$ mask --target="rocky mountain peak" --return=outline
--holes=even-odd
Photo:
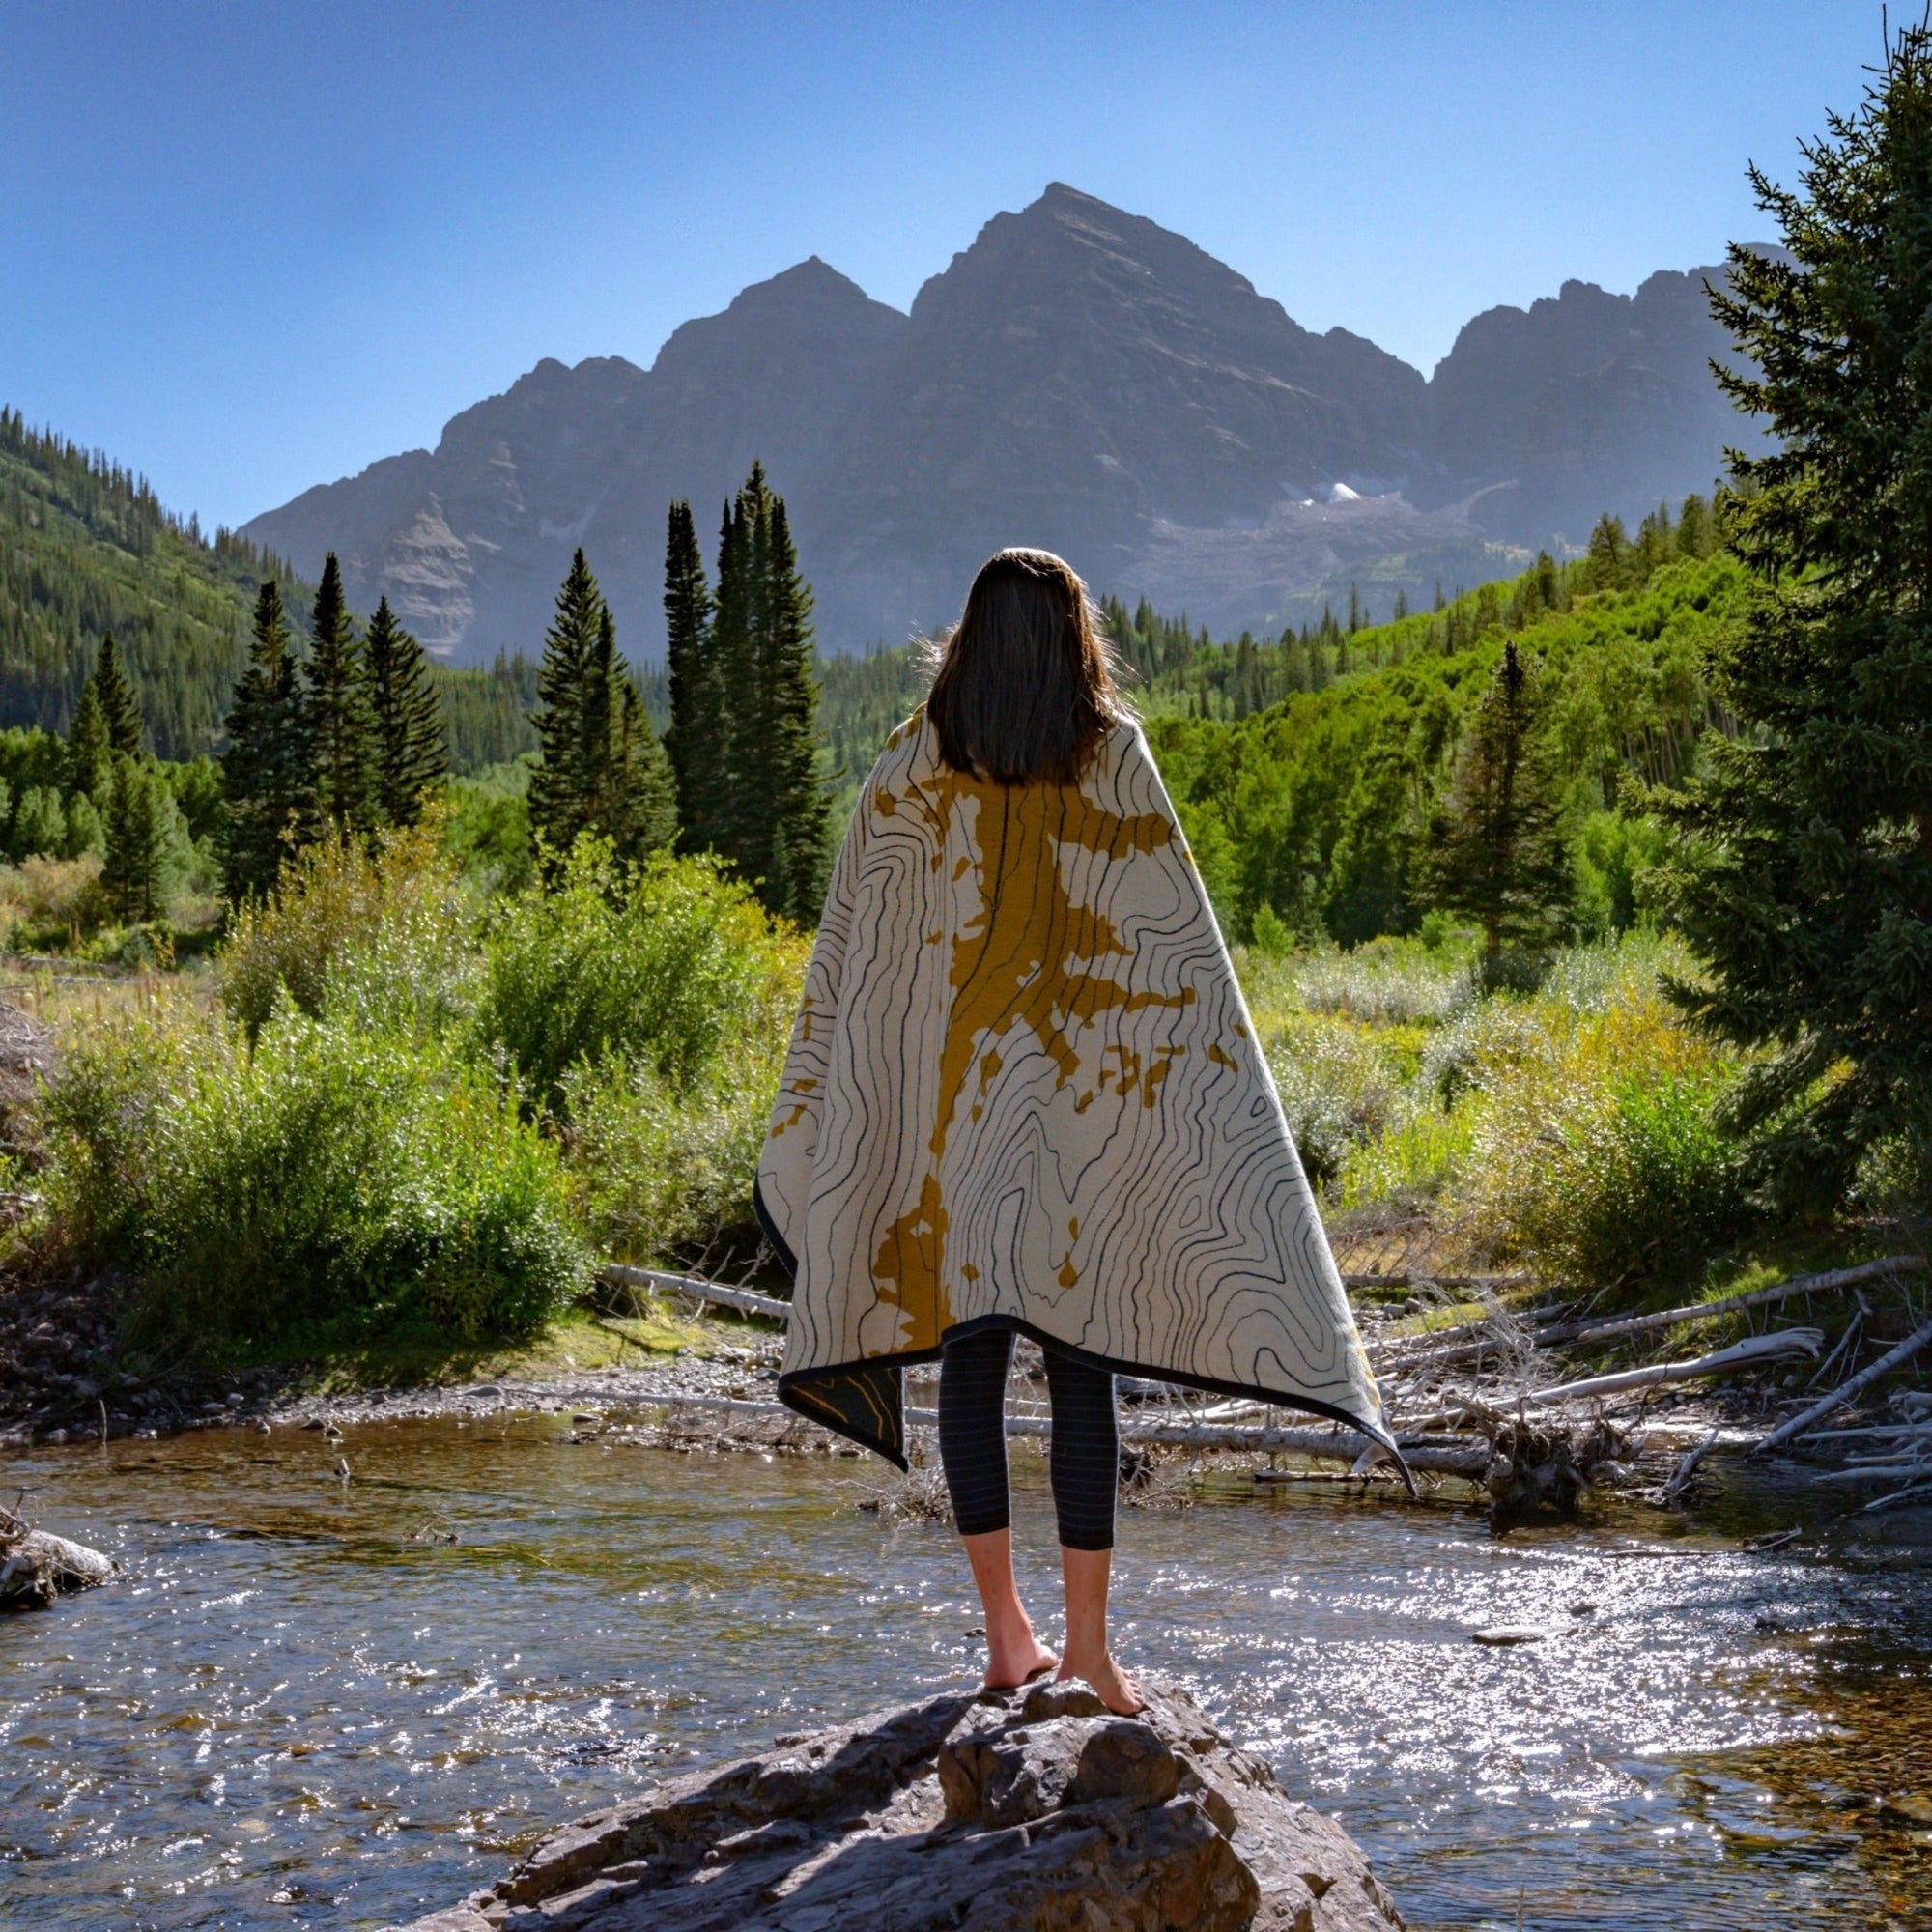
[[[901,314],[812,254],[674,330],[647,371],[620,356],[540,362],[504,390],[451,418],[435,452],[410,451],[253,520],[242,531],[312,572],[334,548],[358,610],[386,593],[432,647],[465,661],[539,644],[572,546],[584,545],[634,655],[659,649],[665,506],[686,497],[707,526],[756,457],[789,501],[826,648],[850,649],[945,620],[989,551],[1017,541],[1058,548],[1094,582],[1227,630],[1300,617],[1378,559],[1468,582],[1491,571],[1484,541],[1579,542],[1605,507],[1638,516],[1661,497],[1711,487],[1724,443],[1750,438],[1711,383],[1707,361],[1725,347],[1703,306],[1700,270],[1653,274],[1630,297],[1576,280],[1527,308],[1497,306],[1470,322],[1432,380],[1345,328],[1316,334],[1189,239],[1061,181],[1023,208],[994,215]]]

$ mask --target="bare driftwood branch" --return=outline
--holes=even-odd
[[[1632,1334],[1654,1332],[1695,1320],[1703,1320],[1776,1303],[1804,1293],[1835,1292],[1885,1276],[1919,1271],[1925,1267],[1925,1258],[1911,1254],[1890,1256],[1849,1268],[1795,1278],[1768,1288],[1718,1300],[1595,1324],[1570,1323],[1539,1331],[1535,1338],[1539,1346],[1553,1346],[1560,1343],[1588,1344]]]
[[[1932,1423],[1918,1422],[1873,1424],[1832,1430],[1816,1430],[1807,1433],[1810,1443],[1876,1437],[1909,1438],[1932,1435]]]
[[[1351,1273],[1341,1276],[1347,1289],[1432,1287],[1448,1290],[1485,1289],[1493,1290],[1528,1285],[1535,1277],[1527,1273],[1498,1274],[1425,1274],[1400,1272],[1390,1274]]]
[[[1901,1463],[1875,1463],[1853,1464],[1836,1469],[1820,1471],[1813,1474],[1811,1480],[1821,1485],[1874,1480],[1888,1480],[1899,1477],[1932,1477],[1932,1460],[1920,1458]]]
[[[1697,1445],[1684,1455],[1662,1492],[1662,1497],[1665,1502],[1674,1501],[1690,1485],[1702,1462],[1719,1440],[1722,1430],[1715,1425]]]
[[[1122,1443],[1214,1448],[1231,1451],[1282,1451],[1351,1463],[1361,1455],[1365,1439],[1356,1432],[1338,1428],[1252,1426],[1187,1422],[1155,1422],[1123,1417],[1120,1433]],[[1411,1445],[1404,1441],[1402,1456],[1412,1467],[1441,1473],[1481,1474],[1489,1463],[1488,1445],[1438,1440]],[[1048,1417],[1009,1415],[1006,1433],[1010,1436],[1049,1438],[1052,1430]],[[937,1410],[907,1408],[908,1423],[936,1427]]]
[[[1823,1337],[1819,1330],[1805,1328],[1750,1338],[1730,1348],[1689,1360],[1658,1364],[1562,1384],[1527,1395],[1525,1402],[1540,1406],[1665,1385],[1754,1366],[1799,1352],[1815,1358]]]
[[[1836,1342],[1806,1381],[1805,1388],[1806,1393],[1821,1382],[1830,1383],[1830,1378],[1837,1373],[1842,1362],[1856,1361],[1858,1350],[1861,1344],[1866,1309],[1861,1295],[1860,1305]]]
[[[1922,1482],[1914,1484],[1865,1504],[1860,1513],[1878,1513],[1932,1495],[1932,1482]]]
[[[694,1277],[611,1263],[604,1264],[599,1271],[600,1279],[614,1285],[642,1288],[658,1293],[680,1293],[703,1302],[730,1307],[736,1311],[786,1322],[792,1310],[788,1301]]]
[[[1896,1368],[1911,1360],[1932,1341],[1932,1321],[1928,1321],[1876,1361],[1799,1415],[1781,1425],[1758,1444],[1754,1454],[1764,1455],[1807,1433],[1815,1424],[1855,1399],[1858,1395]]]

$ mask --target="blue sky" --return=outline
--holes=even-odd
[[[1787,180],[1828,107],[1851,107],[1882,44],[1877,0],[1428,0],[1030,4],[501,4],[0,0],[0,400],[147,472],[170,505],[231,524],[397,449],[434,442],[444,419],[546,356],[620,354],[646,365],[671,327],[812,252],[899,307],[999,210],[1021,207],[1058,178],[1190,236],[1315,329],[1344,325],[1429,370],[1473,312],[1551,293],[1569,276],[1629,292],[1648,271],[1717,260],[1727,238],[1765,235],[1742,176],[1748,157]]]

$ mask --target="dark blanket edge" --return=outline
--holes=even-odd
[[[1333,1405],[1259,1386],[1216,1379],[1109,1356],[1072,1346],[1015,1316],[996,1313],[950,1327],[938,1347],[790,1372],[781,1377],[777,1394],[786,1406],[905,1470],[903,1407],[898,1386],[898,1370],[938,1359],[945,1342],[1002,1327],[1100,1371],[1192,1388],[1232,1399],[1256,1401],[1308,1414],[1352,1429],[1392,1457],[1411,1495],[1417,1494],[1414,1479],[1392,1435]],[[881,1407],[890,1403],[890,1421],[880,1415]],[[883,1384],[889,1375],[892,1387],[888,1397]],[[884,1427],[866,1426],[876,1417]]]

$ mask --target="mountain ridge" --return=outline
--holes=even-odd
[[[1303,617],[1354,574],[1394,592],[1505,574],[1537,543],[1580,542],[1602,509],[1633,516],[1715,479],[1723,441],[1752,440],[1709,378],[1707,357],[1724,347],[1695,286],[1720,270],[1662,270],[1624,297],[1574,280],[1523,310],[1501,304],[1472,319],[1430,378],[1345,327],[1317,334],[1188,238],[1057,182],[1022,211],[997,213],[899,312],[813,256],[742,291],[723,311],[680,324],[646,369],[618,355],[566,365],[550,358],[450,419],[434,450],[404,451],[252,519],[241,532],[311,571],[334,548],[358,608],[384,594],[431,648],[457,662],[537,641],[573,546],[585,545],[634,657],[656,655],[665,506],[688,497],[702,526],[757,457],[789,503],[828,650],[904,637],[955,611],[973,567],[1001,543],[1058,548],[1095,583],[1231,630]]]

